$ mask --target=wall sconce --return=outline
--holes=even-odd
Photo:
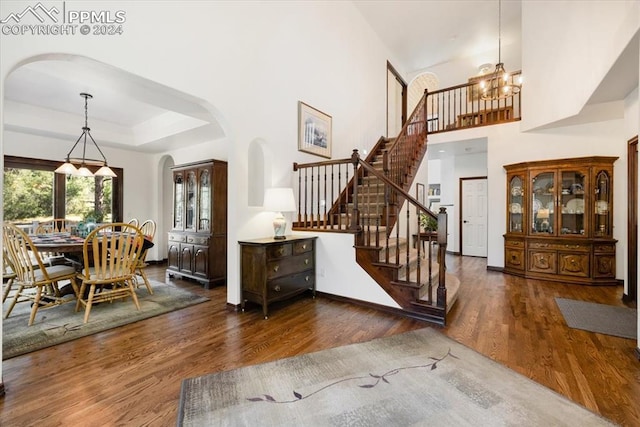
[[[264,201],[264,209],[268,211],[277,212],[273,222],[274,232],[274,239],[279,240],[285,239],[286,221],[283,212],[296,212],[296,205],[293,190],[292,188],[269,188],[265,190]]]

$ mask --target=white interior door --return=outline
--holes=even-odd
[[[479,178],[477,179],[468,179],[462,180],[461,210],[462,226],[462,255],[470,256],[487,257],[487,216],[488,212],[487,199],[487,178]]]

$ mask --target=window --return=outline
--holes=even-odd
[[[65,218],[75,220],[82,220],[90,216],[99,222],[116,222],[122,219],[122,206],[123,170],[119,168],[112,168],[116,174],[117,178],[103,177],[83,177],[67,176],[54,173],[60,162],[11,156],[4,156],[4,180],[3,197],[4,220],[28,224],[34,221],[43,221],[55,218]]]

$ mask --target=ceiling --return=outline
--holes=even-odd
[[[353,3],[386,45],[404,65],[407,73],[491,51],[493,57],[498,46],[499,5],[497,0],[465,0],[399,1],[359,0]],[[501,42],[503,46],[520,42],[521,26],[521,0],[501,2]]]
[[[74,140],[79,136],[84,120],[84,99],[78,95],[83,91],[94,95],[88,104],[89,126],[95,126],[94,135],[101,145],[123,148],[145,152],[160,152],[223,137],[225,133],[210,112],[205,101],[103,64],[64,57],[53,56],[50,60],[34,62],[18,68],[7,77],[5,89],[5,129],[57,137],[64,140]],[[405,71],[412,72],[496,49],[497,39],[498,5],[497,0],[462,0],[402,1],[402,7],[398,7],[399,1],[357,0],[354,4],[381,39],[403,64]],[[628,88],[637,86],[638,66],[637,36],[634,49],[632,45],[592,98],[591,103],[607,101],[605,95],[628,93]],[[521,21],[521,0],[502,2],[502,44],[516,42],[520,45]],[[54,134],[44,123],[39,125],[26,117],[30,111],[44,112],[52,120],[69,125]]]

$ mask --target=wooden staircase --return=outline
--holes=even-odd
[[[354,234],[357,263],[387,292],[408,316],[442,325],[446,324],[446,314],[456,300],[459,280],[447,273],[444,263],[446,244],[446,211],[434,214],[409,194],[415,175],[426,153],[425,96],[396,139],[380,138],[365,160],[361,160],[356,149],[351,158],[302,165],[294,164],[294,171],[298,171],[298,220],[293,223],[293,230],[349,232]],[[419,231],[418,214],[425,214],[439,220],[436,256],[430,242],[425,252],[419,243],[415,249],[410,245],[411,235]],[[325,203],[329,200],[335,200],[329,209]]]

